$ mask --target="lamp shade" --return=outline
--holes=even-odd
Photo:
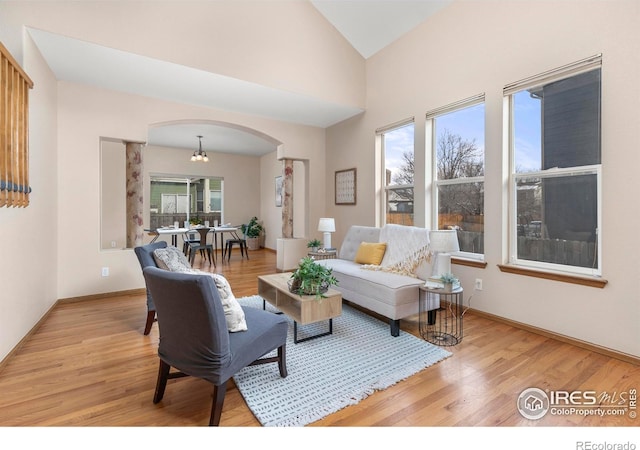
[[[459,251],[459,244],[456,230],[433,230],[429,232],[430,246],[430,250],[434,252],[445,253],[450,253]]]
[[[318,231],[325,232],[335,232],[335,222],[334,218],[320,218],[318,227]]]

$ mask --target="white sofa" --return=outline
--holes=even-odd
[[[417,314],[419,310],[419,287],[423,285],[430,274],[431,266],[428,260],[428,230],[422,228],[396,225],[386,225],[382,228],[362,226],[352,226],[347,233],[338,252],[336,259],[324,259],[316,262],[331,268],[339,284],[333,288],[341,292],[343,299],[358,305],[390,319],[390,327],[392,336],[398,336],[400,319]],[[384,242],[388,245],[383,259],[378,267],[356,263],[354,259],[362,242],[372,243]],[[413,275],[405,275],[394,272],[399,256],[396,247],[411,248],[414,268]],[[407,245],[413,242],[417,245]]]

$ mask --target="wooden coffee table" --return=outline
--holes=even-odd
[[[302,296],[289,292],[287,282],[293,273],[277,273],[277,274],[258,276],[258,293],[263,299],[294,320],[294,344],[311,339],[332,334],[332,319],[341,315],[342,309],[342,298],[340,292],[330,289],[324,294],[326,298],[318,299],[314,296]],[[301,339],[297,339],[297,323],[304,325],[317,322],[329,319],[329,331]],[[263,309],[267,305],[263,302]]]

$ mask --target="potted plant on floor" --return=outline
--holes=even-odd
[[[313,253],[317,252],[320,245],[322,245],[320,240],[316,239],[312,239],[314,240],[310,240],[307,244],[307,246]]]
[[[258,250],[260,247],[260,237],[264,230],[264,228],[255,216],[246,224],[241,224],[241,230],[244,235],[246,239],[247,245],[248,250]]]
[[[325,298],[324,293],[333,285],[337,285],[339,281],[332,275],[332,269],[319,264],[309,257],[305,257],[301,261],[298,267],[293,273],[288,282],[290,292],[300,295],[313,295],[318,299]]]

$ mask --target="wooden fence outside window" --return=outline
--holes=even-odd
[[[22,69],[4,46],[0,42],[0,207],[26,207],[29,203],[29,194],[31,190],[29,183],[28,131],[28,90],[33,88],[33,82]]]

